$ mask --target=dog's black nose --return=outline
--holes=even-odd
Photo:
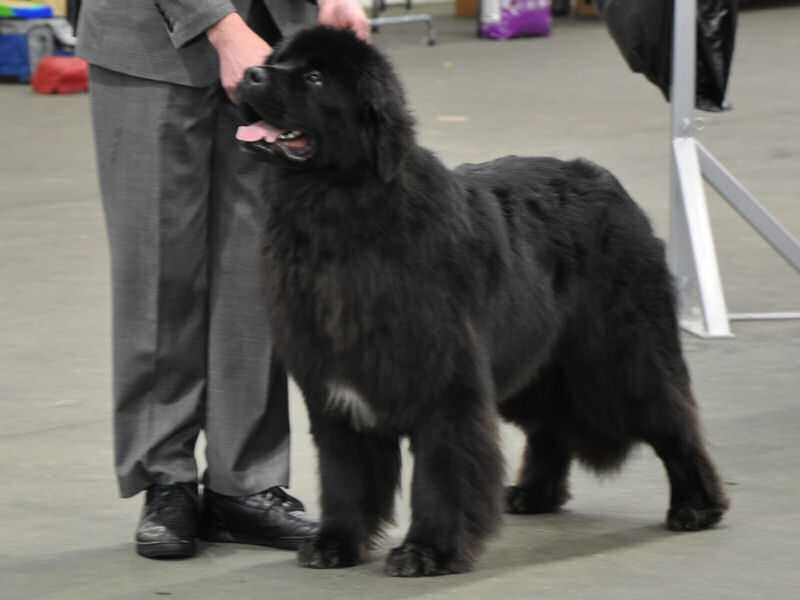
[[[266,82],[268,77],[266,68],[262,66],[253,66],[246,69],[244,76],[245,82],[252,84],[262,84]]]

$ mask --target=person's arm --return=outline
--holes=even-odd
[[[235,90],[245,71],[250,66],[262,64],[273,50],[266,42],[250,29],[238,13],[232,12],[227,14],[208,28],[206,32],[207,37],[218,53],[220,61],[220,76],[222,85],[229,97],[235,101]],[[369,40],[370,27],[364,10],[359,0],[317,0],[319,11],[318,23],[334,27],[352,29],[361,39]]]
[[[206,35],[219,56],[221,84],[231,100],[235,101],[235,90],[245,71],[250,66],[262,64],[273,50],[263,39],[250,29],[238,13],[233,12],[228,14],[206,30]]]
[[[205,34],[219,55],[221,84],[232,100],[237,85],[247,67],[262,63],[272,50],[270,46],[246,25],[230,0],[152,0],[164,23],[174,47],[179,48]]]
[[[357,36],[366,41],[370,39],[370,26],[367,20],[366,14],[360,0],[317,0],[319,11],[318,21],[321,24],[339,28],[347,28],[353,30]]]
[[[227,15],[236,10],[231,0],[151,0],[163,19],[169,36],[174,46],[180,48],[203,34],[211,26]]]

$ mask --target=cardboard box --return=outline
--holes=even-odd
[[[575,5],[574,11],[576,15],[581,16],[599,16],[598,10],[595,4],[590,0],[576,0]]]
[[[455,0],[454,13],[456,16],[477,18],[478,10],[478,0]]]
[[[46,4],[52,6],[54,14],[60,16],[66,16],[67,12],[67,6],[68,0],[38,0],[36,1],[42,4]]]

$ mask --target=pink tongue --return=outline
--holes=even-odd
[[[264,140],[270,143],[276,142],[277,137],[283,132],[274,128],[262,121],[246,126],[240,126],[237,130],[235,139],[246,142],[252,142]]]

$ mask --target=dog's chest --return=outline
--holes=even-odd
[[[359,392],[352,387],[342,383],[332,382],[327,385],[326,410],[337,414],[344,419],[357,431],[363,431],[373,429],[378,425],[378,417],[371,405]]]
[[[396,268],[367,249],[351,252],[345,257],[337,256],[338,247],[314,252],[294,248],[284,253],[274,255],[269,269],[273,275],[269,291],[279,324],[291,331],[292,340],[287,340],[294,345],[305,339],[322,346],[335,355],[354,352],[367,347],[374,339],[377,331],[390,337],[396,334],[394,324],[403,307],[399,305],[396,290],[399,277]]]

